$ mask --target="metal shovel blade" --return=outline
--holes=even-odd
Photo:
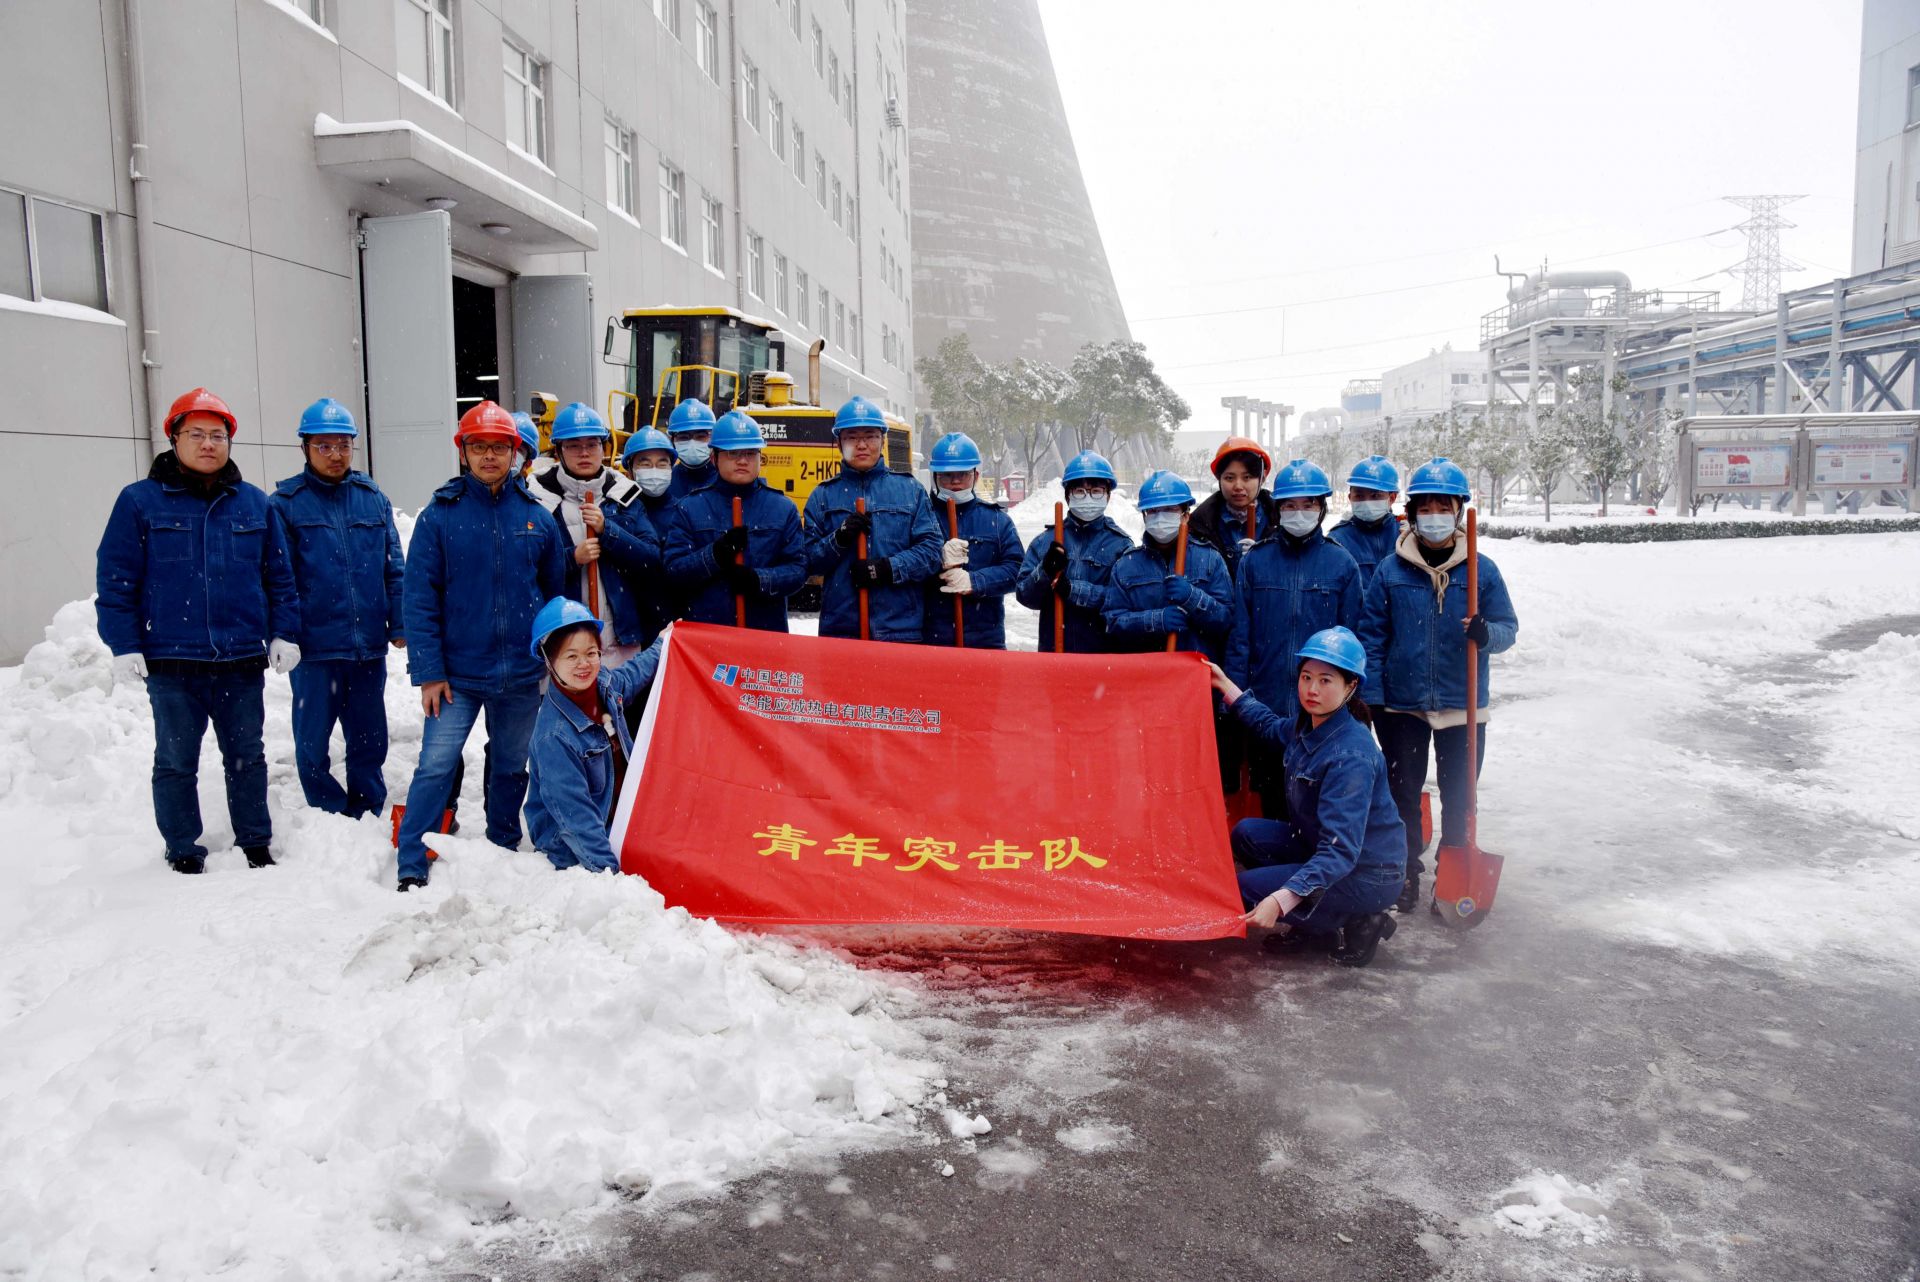
[[[1478,926],[1491,911],[1504,861],[1502,856],[1482,850],[1475,845],[1441,846],[1437,854],[1433,905],[1440,919],[1451,928],[1465,930]]]

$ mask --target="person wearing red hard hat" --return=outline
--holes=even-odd
[[[1222,553],[1230,573],[1235,572],[1244,551],[1278,525],[1276,500],[1262,489],[1263,483],[1275,470],[1270,453],[1256,441],[1245,437],[1230,437],[1217,450],[1210,466],[1219,490],[1198,504],[1189,519],[1189,530]],[[1249,511],[1254,515],[1255,532],[1249,537],[1246,528]]]
[[[301,610],[284,537],[261,490],[243,481],[229,451],[238,423],[225,402],[203,387],[176,399],[163,422],[172,448],[157,455],[146,479],[125,487],[116,501],[97,551],[98,632],[112,652],[115,684],[144,681],[154,717],[153,802],[167,862],[177,872],[199,874],[206,868],[197,780],[201,745],[210,722],[221,750],[234,838],[252,868],[273,865],[263,734],[265,669],[289,673],[300,661]]]
[[[568,552],[559,527],[528,491],[517,472],[522,439],[509,411],[485,400],[463,414],[454,438],[462,473],[435,491],[417,519],[407,557],[403,613],[410,679],[420,689],[425,720],[420,753],[398,835],[398,890],[406,891],[427,885],[428,861],[424,840],[448,807],[466,738],[484,710],[488,729],[486,808],[488,840],[514,850],[522,839],[520,813],[527,786],[528,747],[541,699],[542,664],[528,653],[524,640],[542,603],[564,593]]]

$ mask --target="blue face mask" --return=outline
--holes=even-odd
[[[711,447],[709,441],[683,440],[676,443],[676,453],[681,462],[690,467],[698,467],[707,463],[711,455]]]

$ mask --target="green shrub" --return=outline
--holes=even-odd
[[[1612,544],[1815,535],[1920,532],[1920,515],[1887,518],[1873,517],[1821,517],[1737,520],[1686,518],[1598,523],[1572,523],[1556,526],[1544,526],[1482,523],[1480,533],[1495,539],[1523,538],[1548,544]]]

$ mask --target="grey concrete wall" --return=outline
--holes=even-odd
[[[880,284],[879,246],[908,261],[911,229],[906,207],[880,192],[874,172],[881,149],[898,145],[883,119],[882,69],[889,64],[906,99],[900,6],[887,0],[804,2],[801,40],[787,26],[791,0],[718,0],[721,68],[717,84],[695,65],[693,0],[681,0],[683,40],[674,39],[639,0],[455,0],[459,87],[451,109],[397,80],[394,0],[327,0],[323,33],[266,0],[143,0],[156,230],[152,240],[164,399],[202,383],[226,398],[242,424],[233,457],[247,478],[266,487],[298,470],[297,412],[322,394],[339,398],[364,419],[356,186],[315,165],[312,127],[319,112],[350,123],[406,119],[597,225],[599,250],[493,263],[509,273],[590,272],[596,323],[624,308],[668,303],[741,305],[812,338],[824,321],[801,327],[769,299],[742,298],[740,218],[767,240],[769,295],[775,249],[863,317],[864,358],[832,352],[883,384],[883,399],[904,415],[913,409],[910,374],[881,360],[880,326],[911,334],[910,300]],[[110,318],[74,319],[0,303],[0,379],[11,395],[0,425],[0,469],[31,482],[0,514],[0,663],[18,659],[60,604],[91,592],[93,549],[116,490],[145,473],[155,408],[144,403],[128,143],[122,0],[10,0],[0,7],[0,44],[14,53],[0,89],[0,185],[98,210],[107,219]],[[859,203],[861,234],[857,245],[829,216],[798,181],[758,132],[742,131],[739,193],[732,170],[733,74],[742,49],[760,66],[764,96],[775,91]],[[506,145],[501,39],[508,34],[547,61],[550,148],[543,166]],[[636,132],[636,219],[608,211],[602,137],[607,113]],[[663,155],[687,173],[688,252],[661,242],[656,163]],[[811,24],[816,19],[858,93],[857,133],[812,71]],[[727,204],[726,272],[718,277],[699,262],[699,204],[703,188]],[[621,374],[597,361],[595,387],[542,389],[602,406]]]

